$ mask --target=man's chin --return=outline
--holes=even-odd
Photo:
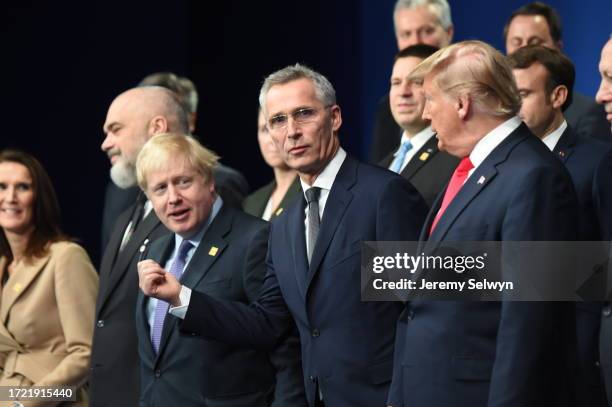
[[[137,182],[135,170],[133,166],[119,161],[112,166],[110,170],[110,177],[115,185],[122,189],[126,189],[135,186]]]

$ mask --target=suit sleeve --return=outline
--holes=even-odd
[[[55,368],[34,385],[40,386],[67,385],[81,386],[87,378],[93,330],[94,313],[95,303],[98,286],[98,276],[87,255],[81,247],[75,244],[70,244],[67,249],[59,253],[54,272],[55,293],[61,325],[65,342],[66,356]]]
[[[604,156],[596,170],[593,181],[593,199],[599,220],[602,239],[608,241],[612,240],[612,183],[609,181],[612,176],[612,150]]]
[[[307,407],[307,402],[305,397],[301,358],[300,344],[295,324],[291,320],[291,327],[288,333],[269,353],[269,359],[276,372],[275,377],[276,381],[273,401],[270,407]],[[269,234],[269,227],[267,224],[258,231],[250,242],[245,259],[243,284],[250,302],[256,301],[260,291],[266,270],[265,257]]]
[[[215,299],[207,295],[196,291],[192,291],[189,306],[180,329],[184,333],[199,335],[210,339],[217,340],[236,345],[268,350],[272,349],[291,327],[292,318],[283,299],[272,261],[271,246],[269,246],[266,262],[266,273],[256,301],[249,305],[234,301],[227,301]]]
[[[428,211],[427,206],[421,196],[409,181],[408,181],[399,176],[395,177],[386,185],[378,199],[378,204],[376,228],[376,236],[378,241],[417,241]]]
[[[530,406],[541,405],[545,399],[554,404],[550,394],[543,394],[542,388],[550,388],[548,374],[550,369],[560,365],[569,366],[575,346],[575,316],[573,303],[549,302],[515,302],[502,302],[500,320],[497,332],[496,348],[487,407]],[[572,241],[577,239],[578,231],[576,222],[578,211],[576,196],[568,174],[544,168],[525,176],[522,185],[513,186],[515,192],[507,207],[500,241]],[[572,383],[557,383],[562,387]],[[557,360],[548,359],[553,354]]]

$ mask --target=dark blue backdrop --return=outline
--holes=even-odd
[[[344,119],[341,135],[343,145],[354,154],[365,158],[369,144],[374,106],[387,89],[388,77],[395,48],[391,19],[394,0],[350,0],[295,2],[280,0],[253,2],[230,0],[211,2],[192,0],[130,2],[113,0],[73,3],[31,0],[2,4],[0,11],[2,22],[2,99],[3,126],[0,147],[15,146],[31,151],[43,162],[55,183],[63,210],[66,230],[81,240],[96,260],[99,256],[98,246],[103,193],[108,177],[108,161],[99,148],[103,135],[101,130],[107,108],[114,96],[137,83],[144,75],[161,70],[170,70],[191,77],[199,88],[201,99],[197,133],[203,142],[218,152],[225,163],[242,170],[254,188],[269,180],[273,175],[260,158],[255,135],[257,92],[264,76],[274,70],[298,61],[308,64],[328,76],[336,88]],[[598,84],[597,63],[601,47],[612,30],[612,8],[609,0],[557,0],[551,2],[560,12],[564,22],[566,50],[578,66],[577,88],[592,96]],[[493,2],[471,0],[451,1],[457,40],[477,38],[502,47],[501,31],[507,15],[524,2],[516,1]]]

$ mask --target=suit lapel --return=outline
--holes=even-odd
[[[34,280],[42,271],[50,258],[50,254],[43,257],[34,259],[30,264],[22,264],[12,273],[4,286],[2,290],[2,301],[0,305],[0,321],[5,324],[10,310],[15,303],[27,289]]]
[[[561,136],[554,149],[553,148],[553,153],[565,164],[569,157],[572,153],[577,140],[577,135],[572,131],[569,126],[565,130]]]
[[[356,181],[357,165],[356,161],[347,156],[338,173],[330,191],[326,204],[316,244],[314,248],[308,273],[307,282],[306,286],[309,287],[317,271],[348,206],[354,196],[349,190]]]
[[[506,160],[508,155],[515,145],[526,137],[526,126],[522,124],[513,132],[498,146],[484,160],[467,180],[461,189],[446,209],[432,233],[429,240],[434,241],[439,241],[443,240],[449,229],[453,224],[457,218],[470,203],[492,180],[497,174],[497,165]]]
[[[192,289],[206,276],[215,262],[222,254],[228,243],[224,238],[231,230],[233,215],[232,211],[228,206],[224,205],[214,219],[209,228],[203,236],[201,241],[184,271],[181,277],[181,284]],[[158,357],[162,354],[170,337],[175,334],[175,327],[178,322],[178,318],[168,315],[166,315],[162,332]]]
[[[117,258],[110,274],[104,295],[100,304],[100,310],[111,292],[112,293],[117,284],[121,281],[123,277],[129,270],[129,265],[137,254],[139,249],[143,242],[153,229],[161,223],[153,211],[151,210],[144,220],[139,225],[121,252],[117,256]]]
[[[405,168],[400,172],[403,178],[410,179],[439,151],[437,148],[437,140],[435,136],[431,136],[430,138],[412,158],[407,164]]]
[[[297,176],[289,188],[278,206],[275,210],[273,214],[271,220],[281,215],[285,210],[287,208],[291,205],[298,196],[302,194],[302,190],[300,182]]]

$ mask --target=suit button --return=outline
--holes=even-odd
[[[99,328],[103,328],[105,324],[104,321],[105,320],[98,320],[96,324],[97,327]]]
[[[312,330],[312,334],[311,332],[313,338],[316,338],[320,336],[320,331],[316,328]]]
[[[413,320],[414,318],[414,311],[410,310],[409,309],[407,316],[408,320]]]
[[[314,383],[318,382],[317,381],[317,378],[316,377],[311,375],[310,377],[309,375],[309,380]]]
[[[596,362],[595,360],[595,365],[596,367],[600,367],[600,362],[598,359]]]
[[[610,306],[607,306],[602,309],[602,313],[604,317],[610,317],[612,314],[612,308],[611,310]]]
[[[155,370],[154,374],[156,378],[159,378],[161,376],[161,372],[158,368],[157,370]]]

